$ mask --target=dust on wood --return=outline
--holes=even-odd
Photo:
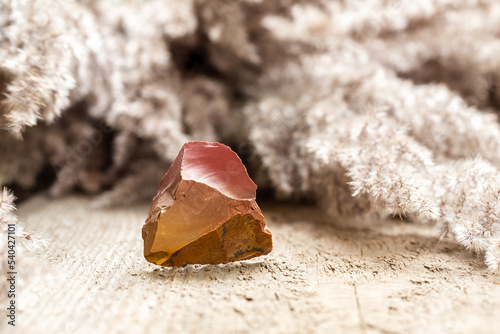
[[[189,266],[177,268],[161,268],[146,262],[142,254],[141,228],[148,211],[148,203],[122,209],[106,210],[92,208],[88,198],[76,196],[53,201],[39,196],[22,205],[19,211],[22,220],[31,228],[37,226],[43,235],[50,236],[51,242],[46,251],[37,256],[37,261],[44,270],[43,274],[26,283],[19,296],[21,311],[19,321],[23,333],[236,333],[327,333],[338,332],[361,333],[425,332],[484,333],[493,332],[500,317],[500,289],[497,278],[487,273],[481,259],[463,250],[451,240],[437,241],[438,233],[428,226],[394,221],[368,223],[357,227],[329,221],[312,207],[261,205],[273,233],[275,248],[271,254],[247,261],[223,265]]]

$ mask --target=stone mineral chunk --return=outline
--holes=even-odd
[[[272,249],[272,235],[255,200],[257,186],[253,183],[239,157],[228,146],[218,143],[196,142],[188,142],[183,147],[172,165],[162,179],[157,194],[153,200],[149,214],[142,230],[142,237],[144,241],[144,256],[150,262],[164,266],[181,266],[187,264],[219,264],[248,259],[269,253]]]

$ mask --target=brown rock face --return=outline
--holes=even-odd
[[[228,147],[220,143],[190,142],[184,145],[174,163],[162,179],[157,194],[153,200],[149,214],[142,230],[142,236],[144,240],[144,256],[150,262],[165,266],[179,266],[187,264],[218,264],[247,259],[266,254],[272,250],[272,235],[265,223],[265,219],[255,201],[257,187],[249,177],[245,168],[238,156]]]

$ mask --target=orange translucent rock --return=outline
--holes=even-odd
[[[142,236],[144,240],[144,256],[150,262],[165,266],[179,266],[187,264],[218,264],[247,259],[266,254],[272,250],[272,235],[266,225],[265,220],[255,200],[257,187],[252,181],[238,156],[228,147],[220,143],[190,142],[184,145],[175,161],[161,180],[157,195],[153,200],[149,214],[142,230]]]

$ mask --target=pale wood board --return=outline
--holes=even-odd
[[[273,235],[274,249],[270,255],[243,262],[224,265],[192,266],[166,269],[147,263],[142,256],[141,228],[149,209],[148,202],[118,209],[94,209],[90,198],[75,196],[56,200],[39,196],[22,204],[19,209],[21,219],[29,229],[37,227],[42,235],[50,239],[49,246],[35,257],[39,272],[25,283],[17,298],[21,308],[16,329],[0,325],[1,332],[5,329],[19,333],[319,333],[498,333],[500,329],[500,279],[486,271],[482,258],[465,251],[450,239],[438,242],[438,232],[430,226],[391,220],[386,222],[347,227],[331,221],[313,207],[260,203]]]

